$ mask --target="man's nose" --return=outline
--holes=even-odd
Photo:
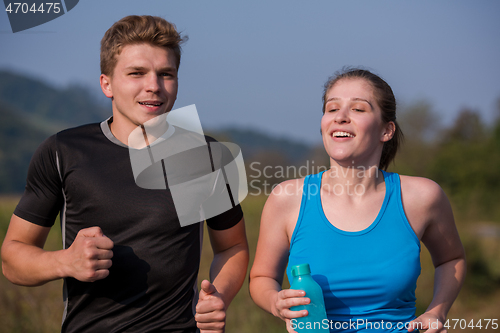
[[[160,89],[160,81],[159,83],[160,78],[156,75],[154,74],[150,74],[152,75],[148,75],[146,81],[146,91],[155,93],[159,91]]]

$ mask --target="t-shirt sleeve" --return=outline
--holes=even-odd
[[[27,180],[25,190],[18,205],[15,210],[14,215],[33,223],[41,226],[48,227],[52,226],[64,202],[61,177],[58,171],[56,140],[55,134],[44,141],[35,152],[31,160],[28,170]]]
[[[243,212],[240,205],[236,201],[236,204],[230,209],[218,215],[211,218],[207,219],[207,225],[211,228],[215,230],[223,230],[228,229],[236,225],[243,217]],[[211,151],[211,158],[216,158],[217,155],[220,160],[218,161],[213,161],[213,166],[221,172],[220,168],[225,166],[228,161],[232,160],[232,156],[230,152],[221,145],[219,149],[222,154],[214,154]],[[207,144],[213,143],[217,143],[216,140],[208,136],[205,137]],[[225,183],[221,188],[226,189]],[[215,191],[218,192],[219,190],[216,189]]]
[[[207,219],[207,225],[211,228],[215,230],[225,230],[230,228],[236,225],[243,217],[243,212],[239,204],[231,209],[223,213],[209,219]]]

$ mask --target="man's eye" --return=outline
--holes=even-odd
[[[173,77],[173,74],[171,73],[163,73],[161,74],[160,75],[160,76],[165,77]]]
[[[140,72],[131,72],[133,73],[129,73],[129,75],[134,76],[138,76],[143,74]]]

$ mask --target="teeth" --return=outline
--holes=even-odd
[[[143,105],[152,106],[159,106],[163,104],[161,102],[157,103],[140,102],[139,102],[139,104]]]
[[[354,137],[354,135],[351,135],[353,134],[346,132],[342,132],[338,131],[333,133],[333,136],[338,137]]]

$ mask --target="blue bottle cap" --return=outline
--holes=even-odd
[[[296,276],[309,274],[311,273],[309,264],[305,263],[305,264],[296,265],[291,268],[291,272],[293,277],[297,277]]]

